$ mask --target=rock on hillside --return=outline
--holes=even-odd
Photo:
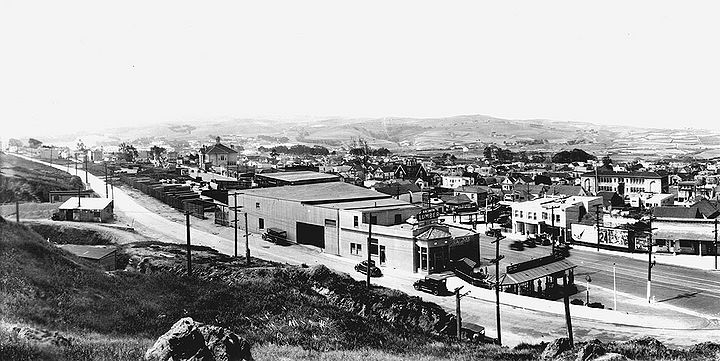
[[[248,342],[225,328],[195,322],[192,318],[187,317],[181,319],[174,324],[168,332],[161,336],[151,348],[145,353],[145,360],[152,361],[166,361],[170,360],[177,361],[185,360],[202,361],[228,361],[253,360],[250,351],[251,347]]]

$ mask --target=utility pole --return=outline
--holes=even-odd
[[[367,272],[366,285],[369,290],[371,287],[371,272],[370,268],[371,260],[371,253],[370,251],[372,235],[372,213],[368,213],[369,228],[367,242]]]
[[[648,256],[648,268],[647,291],[647,302],[650,303],[651,301],[651,273],[652,267],[656,264],[652,260],[652,222],[653,218],[651,215],[649,218],[649,230],[647,242]]]
[[[107,167],[107,162],[104,162],[105,180],[105,184],[106,198],[109,198],[108,185]]]
[[[613,295],[614,305],[613,309],[616,310],[617,310],[617,303],[616,284],[616,266],[614,262],[613,264]]]
[[[717,243],[718,239],[718,220],[717,217],[714,221],[714,240],[713,244],[714,262],[714,269],[718,270],[718,247]]]
[[[466,295],[468,294],[466,293],[462,295],[461,296],[459,291],[465,286],[460,286],[454,290],[454,292],[456,299],[456,319],[457,323],[456,328],[457,328],[456,332],[456,336],[459,342],[461,339],[461,333],[462,325],[461,314],[460,299]]]
[[[85,177],[86,182],[84,183],[89,184],[88,177],[88,159],[87,154],[85,154],[84,159]]]
[[[76,177],[78,174],[78,170],[77,165],[78,165],[77,160],[77,153],[75,153],[75,173]]]
[[[558,205],[554,205],[549,207],[551,211],[551,228],[553,232],[554,233],[550,236],[553,238],[551,243],[552,247],[552,252],[554,255],[555,250],[555,246],[556,240],[554,239],[555,225],[555,220],[554,209],[561,207]]]
[[[15,202],[16,208],[16,222],[19,223],[20,223],[20,218],[19,203],[19,199],[16,197],[15,196],[16,200]]]
[[[186,251],[187,263],[187,269],[188,277],[192,277],[191,251],[190,225],[190,214],[186,204],[185,208],[186,224],[186,235],[187,247]]]
[[[573,335],[569,304],[569,287],[567,279],[567,274],[563,272],[563,293],[565,313],[566,323],[570,345],[572,348],[574,344],[573,339]]]
[[[603,221],[600,217],[600,207],[603,205],[597,204],[599,205],[594,205],[595,209],[596,218],[597,238],[597,251],[599,251],[600,245],[600,228],[603,223]]]
[[[237,207],[238,209],[237,202],[237,193],[233,193],[234,203],[234,208],[233,206],[234,214],[234,221],[233,219],[234,225],[234,257],[236,257],[237,259],[238,253],[238,226]]]
[[[244,213],[245,223],[245,238],[246,258],[246,265],[250,267],[251,261],[250,255],[249,240],[248,217],[249,216],[247,212]]]
[[[499,266],[500,260],[505,257],[499,254],[499,241],[506,237],[501,235],[501,232],[495,232],[496,239],[492,243],[496,243],[496,258],[490,261],[495,264],[495,276],[496,310],[496,319],[497,335],[498,345],[502,346],[501,333],[500,306],[500,292],[499,273],[500,269]]]
[[[52,155],[53,149],[52,145],[50,148],[50,164],[54,164],[52,163],[52,159],[53,153]]]

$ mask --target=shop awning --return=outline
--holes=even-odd
[[[577,266],[571,262],[570,262],[565,259],[562,259],[548,264],[512,273],[507,273],[501,277],[501,285],[506,286],[519,284],[538,279],[558,273],[562,273]]]

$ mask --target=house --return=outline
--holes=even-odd
[[[69,199],[74,197],[77,201],[78,196],[87,198],[91,198],[95,196],[94,190],[90,189],[85,190],[79,190],[81,191],[73,190],[53,190],[49,191],[49,197],[50,203],[54,203],[58,202],[63,203]]]
[[[470,200],[478,206],[485,206],[486,200],[488,200],[488,187],[478,186],[472,185],[474,186],[461,186],[453,190],[455,196],[463,195],[467,196]]]
[[[117,248],[113,246],[99,245],[87,245],[61,244],[63,245],[58,245],[58,247],[76,256],[90,261],[98,265],[106,271],[111,271],[117,269]]]
[[[623,197],[632,193],[668,193],[669,185],[669,177],[664,171],[646,172],[616,172],[603,169],[593,172],[588,172],[581,175],[581,186],[591,194],[596,194],[601,191],[611,191],[616,192]]]
[[[113,221],[114,217],[113,208],[113,200],[108,198],[91,198],[73,197],[64,202],[59,208],[59,220],[90,222],[100,222],[104,223]]]
[[[203,148],[199,149],[199,164],[204,170],[208,170],[214,167],[217,167],[223,169],[227,169],[230,165],[235,166],[237,163],[238,155],[237,151],[220,143],[220,137],[218,136],[215,144],[209,147],[203,146]]]
[[[395,170],[395,179],[407,179],[411,180],[422,179],[426,182],[430,181],[429,177],[428,172],[422,164],[414,164],[406,165],[402,164],[397,166]]]
[[[536,234],[545,233],[554,234],[566,239],[570,237],[569,232],[573,223],[580,223],[585,215],[589,212],[594,211],[596,206],[602,206],[603,202],[602,197],[564,196],[562,197],[549,197],[523,202],[513,202],[511,205],[511,212],[513,233],[524,234]]]
[[[603,198],[603,209],[608,212],[614,208],[622,208],[625,204],[623,198],[615,192],[607,191],[600,191],[597,195]]]
[[[442,180],[440,185],[444,188],[450,188],[454,189],[463,186],[474,185],[475,178],[470,176],[446,175],[442,175],[441,178]]]
[[[382,193],[397,197],[402,194],[413,193],[420,192],[420,188],[418,185],[407,180],[397,180],[385,182],[377,183],[370,188]]]
[[[377,180],[385,180],[394,179],[395,177],[395,172],[396,168],[394,166],[390,165],[384,165],[376,167],[372,173],[373,174],[373,178]]]

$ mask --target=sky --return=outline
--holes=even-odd
[[[717,2],[615,1],[357,1],[228,1],[1,1],[0,6],[0,119],[4,135],[37,134],[165,122],[190,122],[222,118],[386,117],[430,117],[477,114],[514,119],[545,119],[672,128],[683,127],[719,129],[720,37]]]

